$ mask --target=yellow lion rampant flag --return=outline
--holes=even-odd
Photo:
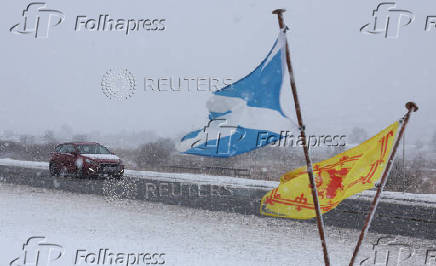
[[[334,209],[342,200],[353,195],[374,187],[375,183],[379,180],[385,168],[398,132],[399,122],[397,121],[370,139],[355,147],[337,155],[330,159],[313,164],[313,171],[317,188],[321,212],[324,213]],[[307,219],[316,217],[309,180],[307,172],[307,167],[302,167],[284,174],[281,178],[279,186],[269,192],[262,198],[261,203],[260,211],[262,215],[300,219]]]

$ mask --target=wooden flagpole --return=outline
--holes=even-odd
[[[402,126],[393,147],[392,152],[387,163],[385,170],[381,178],[380,184],[379,184],[374,198],[370,206],[370,209],[365,221],[365,223],[362,229],[356,246],[353,253],[349,266],[353,266],[359,252],[360,247],[373,219],[379,200],[381,194],[387,181],[388,175],[393,163],[394,158],[398,147],[402,137],[403,137],[406,126],[409,120],[410,116],[412,112],[416,112],[418,109],[417,105],[413,102],[408,102],[405,106],[408,110],[404,116]]]
[[[311,187],[313,200],[317,219],[317,224],[324,255],[324,261],[326,266],[330,266],[330,261],[328,253],[324,230],[324,224],[319,204],[317,189],[313,173],[312,163],[309,154],[309,150],[306,136],[305,132],[305,128],[302,117],[301,110],[296,88],[295,80],[290,58],[290,53],[287,41],[286,42],[286,60],[289,73],[290,77],[290,83],[294,100],[296,113],[298,121],[302,143],[306,161],[307,169],[308,174]],[[286,11],[285,9],[276,9],[271,13],[277,14],[279,26],[281,30],[285,30],[285,26],[282,13]]]

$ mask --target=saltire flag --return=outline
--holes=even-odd
[[[178,150],[183,153],[215,157],[230,157],[256,149],[277,141],[282,138],[282,131],[294,129],[296,124],[289,119],[291,97],[289,86],[282,86],[286,70],[285,51],[286,38],[284,32],[280,31],[277,39],[266,57],[255,70],[243,78],[213,93],[207,104],[209,115],[202,128],[191,132],[184,136],[178,144]]]
[[[325,213],[333,209],[343,200],[353,195],[374,187],[376,183],[380,178],[384,171],[394,143],[396,139],[400,122],[397,121],[373,137],[359,145],[324,161],[313,164],[313,171],[317,188],[321,212]],[[307,172],[307,167],[301,167],[285,174],[281,177],[279,186],[266,194],[261,201],[260,211],[262,215],[300,219],[307,219],[316,217],[309,180]]]

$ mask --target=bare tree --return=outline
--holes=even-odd
[[[430,143],[430,146],[433,151],[436,152],[436,130],[433,135],[432,139]]]
[[[424,143],[419,139],[415,142],[415,145],[416,149],[420,150],[421,149],[424,147]]]
[[[175,150],[175,145],[173,140],[167,138],[163,139],[163,138],[155,142],[147,143],[141,146],[138,151],[135,161],[138,166],[142,168],[152,166],[165,165],[168,160],[170,156]]]
[[[361,143],[367,140],[368,139],[368,135],[366,130],[362,128],[358,127],[354,127],[352,130],[350,137],[350,141],[353,143]]]
[[[72,137],[72,141],[76,141],[78,142],[82,141],[86,141],[88,140],[88,136],[84,134],[76,134],[78,135],[73,135]]]
[[[55,143],[57,142],[54,132],[51,130],[46,130],[43,136],[43,141],[44,139],[45,143]]]

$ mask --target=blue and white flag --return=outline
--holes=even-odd
[[[282,86],[286,70],[285,51],[286,39],[284,31],[280,31],[279,35],[268,55],[255,70],[243,78],[215,92],[207,104],[209,111],[209,120],[203,128],[191,132],[182,138],[177,148],[183,153],[216,157],[228,157],[251,151],[277,141],[283,137],[281,133],[291,129],[294,125],[289,118],[291,96],[289,86]]]

